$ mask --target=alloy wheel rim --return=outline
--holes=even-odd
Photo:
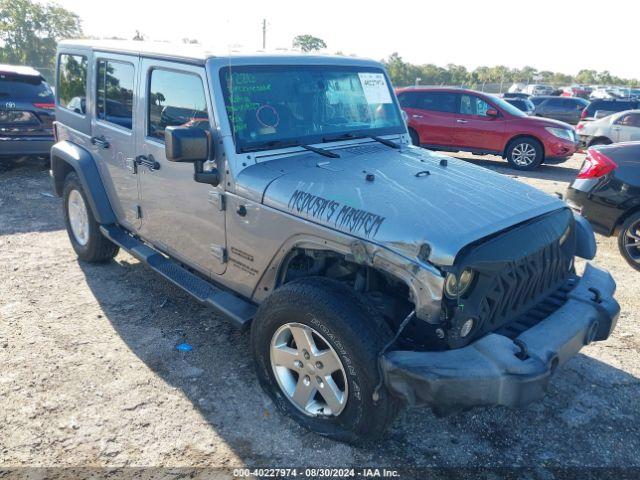
[[[624,247],[627,253],[632,260],[637,263],[640,262],[640,235],[639,231],[640,227],[640,220],[637,220],[628,227],[624,233],[624,242],[623,240]]]
[[[286,323],[279,328],[272,337],[270,349],[270,360],[273,372],[280,388],[290,402],[305,415],[316,417],[334,417],[339,415],[346,405],[348,397],[348,384],[345,370],[337,353],[326,339],[317,331],[309,326],[298,323]]]
[[[528,166],[532,164],[536,157],[536,150],[531,144],[527,143],[523,143],[516,145],[512,151],[512,160],[516,165],[523,166]]]
[[[74,237],[77,243],[83,246],[88,243],[89,233],[89,227],[88,214],[85,202],[79,191],[75,190],[71,190],[68,199],[68,212],[71,229]]]

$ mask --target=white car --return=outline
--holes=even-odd
[[[598,145],[640,140],[640,110],[625,110],[627,111],[618,112],[598,120],[587,122],[580,122],[575,129],[579,136],[580,146],[583,148]]]
[[[550,95],[556,90],[552,86],[548,85],[540,84],[530,84],[525,87],[524,92],[529,94],[533,96],[539,96]]]

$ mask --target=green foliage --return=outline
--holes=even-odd
[[[53,68],[55,61],[56,42],[63,38],[72,38],[80,36],[82,32],[80,19],[76,14],[65,9],[54,3],[41,4],[31,0],[0,0],[0,62],[13,64],[26,65],[42,68]]]
[[[293,43],[293,47],[301,50],[304,52],[317,51],[327,47],[326,43],[321,39],[317,37],[310,35],[299,35],[294,38]]]
[[[502,84],[505,91],[512,82],[530,83],[541,82],[548,83],[558,86],[565,86],[573,83],[619,85],[636,85],[640,83],[637,79],[624,79],[613,76],[607,71],[599,72],[592,70],[582,70],[575,76],[549,71],[538,71],[530,66],[526,66],[521,69],[510,69],[502,65],[491,67],[481,66],[472,71],[468,71],[465,67],[460,65],[450,64],[443,68],[432,64],[416,65],[406,62],[396,53],[392,53],[387,59],[383,61],[394,84],[398,86],[406,86],[418,83],[422,85],[445,85],[464,86],[472,88],[481,88],[486,84]]]

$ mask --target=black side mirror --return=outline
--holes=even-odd
[[[220,176],[218,170],[214,168],[205,172],[203,163],[213,157],[213,145],[211,141],[210,133],[206,130],[195,128],[190,128],[179,126],[170,126],[165,128],[165,152],[167,160],[173,162],[190,162],[194,163],[194,181],[211,185],[216,187],[220,182]]]
[[[186,162],[205,161],[210,158],[210,137],[209,132],[198,128],[190,128],[179,126],[169,126],[165,128],[165,151],[167,160],[174,162]]]

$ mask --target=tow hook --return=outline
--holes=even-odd
[[[587,290],[594,294],[592,301],[599,304],[602,303],[601,294],[601,293],[598,289],[594,287],[591,287]]]
[[[521,340],[520,339],[516,339],[512,342],[521,349],[521,350],[514,355],[519,359],[523,361],[529,358],[528,351],[526,344]]]

